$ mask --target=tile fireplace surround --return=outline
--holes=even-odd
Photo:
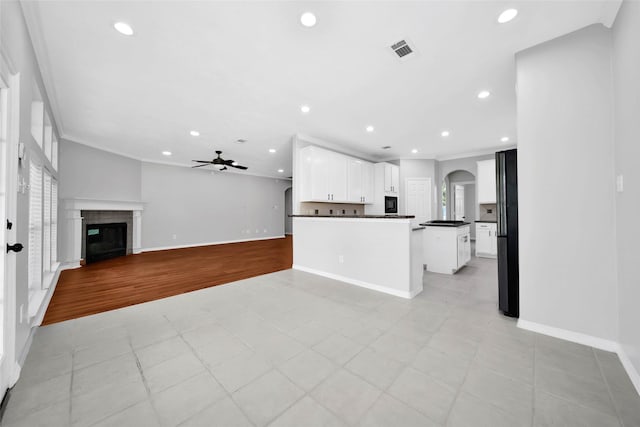
[[[136,254],[141,252],[141,214],[144,208],[143,202],[127,201],[116,201],[85,199],[65,199],[62,204],[64,211],[65,226],[63,259],[62,260],[65,268],[75,268],[80,266],[80,261],[82,257],[82,243],[83,237],[82,216],[81,211],[131,211],[133,216],[132,237],[132,253]]]

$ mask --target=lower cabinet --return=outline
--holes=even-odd
[[[476,246],[475,251],[477,257],[496,258],[497,254],[497,227],[496,223],[476,222]]]

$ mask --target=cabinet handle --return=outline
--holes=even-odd
[[[327,200],[330,200],[330,194],[328,194],[328,196]]]

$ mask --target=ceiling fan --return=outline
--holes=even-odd
[[[236,161],[232,160],[225,160],[221,158],[222,151],[216,151],[217,157],[210,161],[198,160],[193,160],[193,162],[202,163],[191,167],[196,168],[205,166],[212,165],[219,171],[228,170],[227,166],[235,168],[242,170],[247,170],[249,167],[239,165]]]

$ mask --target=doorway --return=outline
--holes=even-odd
[[[284,216],[285,214],[284,223],[284,231],[285,235],[292,235],[292,218],[288,215],[292,215],[292,189],[291,187],[285,190],[285,203]]]
[[[450,220],[460,220],[472,223],[476,220],[478,207],[476,205],[476,182],[475,177],[471,172],[464,170],[456,170],[447,174],[443,179],[441,189],[441,219]],[[471,239],[475,241],[475,227],[471,226]]]

